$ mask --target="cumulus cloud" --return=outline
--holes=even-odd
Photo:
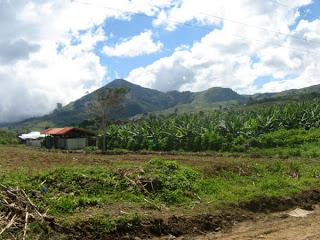
[[[152,16],[161,8],[166,6],[172,2],[167,0],[155,1],[139,1],[138,5],[135,1],[121,0],[114,2],[110,8],[100,7],[106,5],[105,1],[97,0],[91,0],[87,2],[62,0],[23,0],[7,1],[0,1],[0,122],[17,121],[24,118],[42,115],[53,110],[57,102],[65,104],[82,96],[85,92],[93,90],[101,86],[103,80],[107,74],[107,67],[102,65],[99,57],[94,50],[97,44],[102,41],[106,41],[106,37],[101,26],[107,18],[130,19],[131,14],[142,13]],[[154,45],[159,48],[160,43]]]
[[[125,57],[134,57],[142,55],[151,54],[159,51],[162,49],[163,45],[160,41],[154,42],[152,38],[152,33],[150,30],[143,32],[136,36],[131,37],[133,38],[123,40],[119,43],[112,47],[106,45],[103,49],[104,54],[108,56]]]
[[[0,63],[3,64],[11,64],[15,62],[16,61],[23,59],[27,59],[32,52],[35,52],[39,50],[40,46],[37,44],[28,43],[28,42],[22,39],[18,39],[20,40],[12,41],[8,42],[0,41],[0,53],[1,51],[0,59]]]
[[[0,95],[2,99],[0,103],[0,122],[13,121],[17,121],[27,117],[42,115],[52,110],[57,102],[66,103],[81,96],[87,91],[95,90],[100,84],[106,72],[106,68],[100,65],[99,57],[88,51],[75,50],[75,48],[82,48],[82,44],[75,46],[67,46],[57,55],[55,43],[48,42],[42,44],[42,48],[37,52],[31,55],[27,61],[21,61],[13,65],[5,65],[0,67]]]
[[[201,24],[216,26],[216,28],[187,49],[177,48],[172,55],[158,60],[148,66],[132,70],[127,78],[132,82],[149,87],[154,87],[165,91],[174,89],[199,91],[215,86],[230,87],[242,93],[251,93],[259,91],[277,91],[297,86],[303,87],[320,82],[317,76],[318,72],[318,66],[314,66],[320,59],[319,54],[314,54],[320,48],[319,33],[319,19],[312,22],[306,20],[296,21],[300,15],[299,8],[312,2],[307,0],[282,1],[285,5],[272,1],[238,0],[213,1],[205,0],[200,4],[193,0],[183,0],[167,11],[162,11],[154,22],[156,26],[164,26],[169,30],[173,30],[181,24],[191,21],[196,21]],[[265,77],[271,77],[272,82],[268,83],[261,87],[257,87],[255,81]]]
[[[100,31],[89,28],[83,36],[76,36],[80,29],[66,20],[64,28],[59,22],[59,17],[64,15],[69,3],[62,1],[29,1],[20,0],[16,1],[0,1],[0,20],[1,24],[0,33],[0,95],[2,100],[0,104],[0,122],[17,121],[27,117],[42,115],[52,110],[57,102],[65,103],[83,95],[86,91],[98,88],[106,72],[105,68],[100,65],[99,58],[91,52],[97,42],[102,39]],[[78,38],[78,44],[71,43],[74,37]],[[60,51],[56,50],[60,43],[64,46]],[[100,23],[96,19],[92,18],[94,23]]]

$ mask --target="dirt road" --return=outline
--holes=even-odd
[[[258,217],[256,220],[252,221],[243,222],[235,225],[231,231],[225,233],[221,233],[209,234],[205,236],[202,236],[191,238],[197,240],[212,240],[216,239],[227,240],[320,240],[320,207],[318,206],[308,215],[304,217],[297,217],[289,216],[290,211],[279,213],[263,216]]]

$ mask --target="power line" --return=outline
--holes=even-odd
[[[293,7],[288,5],[287,5],[283,3],[278,0],[268,0],[275,3],[279,5],[280,6],[285,7],[290,9],[291,8]],[[301,16],[305,16],[308,15],[314,17],[315,19],[320,18],[320,16],[317,16],[303,9],[303,11],[302,9],[303,15]]]
[[[133,13],[139,15],[150,17],[150,16],[144,13],[124,11],[121,9],[111,7],[103,5],[98,5],[87,2],[76,0],[70,0],[73,2],[77,2],[77,3],[99,7],[115,11],[123,13]],[[311,51],[307,49],[303,49],[285,46],[281,44],[272,43],[275,45],[279,47],[294,50],[298,52],[302,52],[308,54],[312,54],[319,55],[320,53],[320,52]],[[252,41],[261,43],[265,43],[264,41],[255,39],[254,40],[238,35],[227,33],[230,35],[237,38],[244,40]],[[182,23],[185,26],[193,28],[198,28],[205,29],[211,31],[214,29],[208,27],[195,25],[187,23]],[[228,20],[225,18],[214,16],[214,17],[218,18],[222,20],[232,21],[234,20]],[[171,23],[180,24],[182,22],[178,21],[172,21],[171,19]],[[247,24],[235,21],[233,21],[245,26]],[[252,25],[247,25],[256,28],[260,28],[261,27],[256,27]],[[271,32],[263,27],[262,29],[266,31],[267,31]],[[278,33],[279,35],[279,32],[275,31],[273,31],[273,33]],[[208,16],[213,16],[213,15],[208,14]],[[283,34],[286,35],[289,37],[291,37],[287,34]],[[306,41],[306,38],[302,40]]]
[[[207,16],[208,17],[212,17],[218,19],[222,21],[230,22],[236,24],[241,25],[252,28],[258,29],[275,34],[280,34],[287,37],[287,38],[291,38],[309,43],[313,43],[320,44],[320,42],[318,41],[312,41],[308,40],[308,39],[290,35],[290,34],[279,31],[276,31],[272,30],[262,27],[246,23],[232,19],[227,18],[215,15],[202,12],[197,12],[201,15]],[[123,10],[110,7],[100,6],[103,7],[111,9],[109,10],[114,10],[123,12]],[[90,5],[94,5],[93,4],[86,2],[82,2],[75,0],[73,1],[76,2],[77,2]],[[280,4],[280,3],[275,0],[269,0],[271,1]]]
[[[241,22],[236,20],[230,19],[227,18],[214,15],[201,12],[200,14],[210,17],[212,17],[221,20],[237,24],[252,28],[254,28],[269,32],[276,34],[280,34],[285,36],[289,38],[293,38],[299,40],[301,40],[308,43],[315,43],[320,44],[320,42],[318,41],[311,41],[305,38],[298,37],[290,35],[289,34],[278,31],[270,30],[266,28],[253,25]]]

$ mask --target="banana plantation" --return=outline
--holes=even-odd
[[[173,114],[168,116],[158,115],[151,115],[145,118],[129,122],[125,124],[118,124],[110,125],[107,130],[108,148],[113,149],[145,150],[168,151],[205,151],[209,150],[218,151],[241,151],[249,147],[262,145],[265,147],[283,145],[288,141],[292,144],[308,141],[312,141],[320,137],[320,132],[316,129],[320,127],[320,100],[313,100],[299,103],[291,103],[268,106],[260,106],[248,109],[237,109],[225,111],[214,111],[210,113],[203,113]]]

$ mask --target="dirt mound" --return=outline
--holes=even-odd
[[[167,221],[160,219],[155,219],[152,223],[151,233],[158,235],[167,235],[180,236],[184,234],[202,234],[206,232],[218,231],[222,229],[228,228],[238,222],[251,218],[249,214],[239,210],[235,210],[231,211],[228,211],[214,215],[206,214],[208,215],[188,216],[174,216],[170,217]]]
[[[105,232],[103,228],[90,220],[85,222],[78,223],[78,224],[69,228],[68,233],[69,239],[89,240],[90,239],[118,240],[127,239],[137,239],[136,237],[143,239],[150,239],[155,236],[171,235],[177,237],[184,235],[194,235],[192,236],[203,234],[209,232],[213,232],[228,228],[239,222],[252,218],[251,215],[241,210],[230,210],[214,215],[181,216],[172,216],[166,219],[162,218],[157,218],[145,219],[141,221],[131,221],[118,224],[112,232]]]
[[[166,218],[157,217],[157,218],[142,219],[138,221],[130,221],[117,224],[113,231],[104,231],[103,226],[99,226],[96,222],[89,221],[77,223],[76,225],[70,227],[67,233],[70,239],[88,240],[91,239],[119,240],[126,239],[150,239],[155,236],[171,235],[178,237],[183,235],[194,236],[200,235],[211,232],[216,232],[228,229],[238,223],[247,220],[255,219],[255,213],[266,213],[284,211],[297,206],[307,209],[312,209],[313,205],[320,203],[320,190],[304,191],[292,197],[285,198],[267,197],[261,197],[245,203],[240,204],[232,209],[231,208],[214,214],[209,214],[190,216],[173,216]]]
[[[283,198],[271,197],[261,197],[238,205],[243,209],[245,209],[257,213],[259,212],[264,213],[275,212],[280,211],[284,211],[294,207],[300,206],[304,209],[308,210],[312,209],[313,205],[320,203],[320,190],[313,190],[309,191],[305,191],[298,194],[292,197]]]

